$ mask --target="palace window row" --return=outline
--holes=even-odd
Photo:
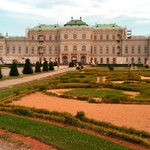
[[[57,40],[61,39],[61,35],[51,34],[49,35],[31,35],[30,38],[32,40],[37,40],[41,41],[48,40]],[[112,35],[113,34],[108,35],[110,34],[95,34],[93,37],[92,33],[90,38],[93,39],[94,36],[94,40],[118,40],[118,36],[114,34]],[[75,32],[73,35],[72,33],[71,39],[75,39],[79,38],[79,34],[78,36]],[[66,32],[63,36],[63,39],[69,39],[69,36]],[[82,40],[83,39],[87,39],[87,35],[85,33],[81,35]]]
[[[125,54],[132,53],[132,54],[136,53],[137,54],[145,53],[145,55],[148,51],[147,50],[147,46],[144,46],[144,48],[142,52],[142,48],[143,47],[139,46],[136,48],[133,46],[131,46],[131,53],[130,51],[128,46],[125,46],[124,51]]]

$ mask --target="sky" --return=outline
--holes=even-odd
[[[75,19],[80,19],[80,18],[90,26],[97,24],[110,24],[115,23],[121,27],[125,27],[130,30],[132,30],[132,35],[139,35],[150,36],[150,0],[92,0],[0,0],[0,32],[4,35],[8,34],[10,36],[25,36],[25,32],[27,28],[32,28],[40,24],[46,24],[48,25],[53,24],[57,24],[57,23],[61,26],[70,21],[72,16],[74,20]]]

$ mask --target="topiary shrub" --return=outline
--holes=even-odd
[[[51,60],[49,63],[49,70],[54,70],[54,64]]]
[[[82,69],[78,66],[77,68],[76,66],[76,70],[79,70]]]
[[[33,70],[29,59],[26,59],[26,62],[22,72],[24,73],[22,74],[32,74],[33,72]]]
[[[81,118],[85,117],[85,113],[83,111],[79,111],[79,113],[78,111],[75,117],[79,119],[83,119]]]
[[[19,74],[16,63],[14,61],[13,63],[10,70],[9,76],[19,76]]]
[[[114,67],[110,65],[108,66],[109,70],[113,71],[114,69]]]
[[[49,71],[48,64],[49,63],[45,60],[43,64],[43,68],[42,71]]]
[[[35,67],[35,72],[41,72],[41,66],[39,62],[40,61],[37,61]]]
[[[74,63],[72,62],[70,62],[69,65],[69,67],[74,67]]]
[[[3,76],[1,72],[1,67],[0,69],[0,78],[1,80]]]
[[[149,68],[148,64],[147,66],[146,64],[145,68]]]

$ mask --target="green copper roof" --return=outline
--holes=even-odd
[[[80,20],[73,20],[73,17],[72,20],[66,23],[64,26],[88,26],[86,23],[81,20],[81,17]]]
[[[99,28],[108,28],[117,27],[121,27],[115,24],[97,24],[92,27]]]
[[[33,28],[40,28],[44,29],[55,28],[59,28],[61,27],[57,24],[51,25],[41,24]]]

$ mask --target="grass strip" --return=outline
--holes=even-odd
[[[130,150],[130,148],[128,148],[121,146],[117,144],[104,139],[99,138],[89,134],[80,132],[73,129],[63,128],[65,127],[59,127],[55,125],[50,124],[31,120],[30,119],[13,116],[5,114],[0,114],[0,128],[6,129],[6,130],[20,134],[25,136],[29,136],[33,138],[37,139],[43,142],[65,150],[91,150],[115,150]]]

